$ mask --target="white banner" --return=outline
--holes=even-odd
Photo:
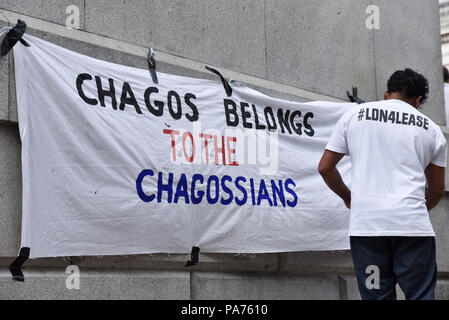
[[[204,252],[251,253],[349,249],[348,233],[349,212],[342,201],[327,188],[317,171],[318,163],[330,134],[340,116],[355,104],[322,102],[300,103],[272,98],[244,86],[234,86],[229,98],[220,82],[158,73],[159,83],[154,84],[148,71],[110,63],[79,54],[31,36],[24,35],[31,47],[17,44],[14,49],[20,135],[22,142],[23,199],[22,247],[30,247],[30,258],[61,256],[136,254],[145,253],[189,253],[194,245]],[[339,166],[345,181],[349,183],[350,162],[346,158]]]

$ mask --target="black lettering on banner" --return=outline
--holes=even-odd
[[[142,112],[139,106],[132,90],[128,82],[124,82],[123,84],[121,97],[119,109],[123,111],[126,105],[133,105],[137,113],[142,114]]]
[[[304,132],[309,136],[311,137],[314,136],[315,131],[314,130],[310,124],[308,122],[309,118],[313,118],[313,116],[314,116],[312,112],[307,112],[304,117],[303,121],[304,127],[307,129]]]
[[[252,128],[252,123],[245,121],[251,117],[251,113],[245,110],[245,108],[249,107],[249,104],[244,102],[241,102],[240,104],[241,108],[242,118],[242,123],[244,128]]]
[[[168,92],[167,97],[167,102],[169,111],[173,119],[177,120],[181,118],[182,116],[182,108],[181,101],[180,97],[176,91],[171,90],[171,91]],[[173,108],[173,104],[172,100],[173,96],[175,98],[177,107],[176,112],[175,112]]]
[[[100,103],[101,107],[105,107],[105,97],[109,97],[111,98],[112,108],[117,111],[117,103],[116,99],[115,90],[113,79],[109,78],[108,79],[109,86],[109,90],[104,90],[102,86],[101,79],[99,76],[95,76],[95,78],[97,86],[98,96]]]
[[[267,126],[268,130],[273,130],[277,129],[277,123],[276,123],[272,108],[268,106],[264,109],[265,120],[266,118]],[[271,123],[270,121],[271,118]]]
[[[266,128],[265,125],[259,124],[259,120],[256,108],[257,107],[253,104],[252,103],[252,108],[254,113],[255,119],[255,128],[258,130],[264,130]]]
[[[302,135],[302,129],[301,131],[302,125],[301,123],[294,123],[295,117],[300,117],[301,115],[301,113],[298,109],[291,114],[290,121],[291,126],[295,133],[299,134],[297,135]]]
[[[91,75],[86,73],[82,73],[77,76],[76,83],[77,90],[79,95],[83,100],[85,102],[91,105],[95,105],[99,103],[98,102],[97,100],[92,98],[88,98],[84,93],[84,92],[82,88],[83,82],[86,80],[92,80],[92,76]]]
[[[309,112],[305,115],[303,121],[301,121],[302,111],[277,108],[276,113],[270,105],[263,108],[263,114],[259,115],[256,105],[245,102],[236,102],[231,99],[223,99],[227,126],[234,127],[238,127],[240,120],[240,113],[243,127],[249,129],[253,128],[257,130],[280,130],[284,133],[302,135],[303,132],[310,136],[314,136],[314,131],[311,125],[307,121],[313,117],[313,113]],[[127,105],[132,106],[138,114],[143,114],[129,81],[124,81],[121,88],[120,101],[118,101],[116,83],[113,78],[107,78],[107,85],[104,78],[84,73],[77,75],[76,82],[76,87],[79,95],[84,102],[91,105],[100,105],[106,108],[106,98],[109,98],[113,109],[123,111]],[[175,90],[168,91],[166,99],[158,100],[155,97],[160,93],[158,87],[147,87],[143,94],[145,105],[149,112],[154,116],[161,117],[164,113],[165,104],[167,105],[169,113],[174,120],[180,120],[184,114],[186,119],[192,122],[199,120],[199,111],[195,101],[197,98],[195,94],[191,93],[185,93],[182,101],[180,96]],[[86,80],[92,81],[95,77],[96,91],[98,100],[94,98],[87,97],[83,89],[83,85]],[[191,109],[183,113],[183,108],[187,107]],[[240,110],[237,109],[240,104]]]
[[[198,120],[199,118],[199,114],[198,110],[196,106],[191,100],[196,99],[196,97],[194,94],[190,93],[186,93],[184,97],[185,102],[191,109],[193,113],[192,115],[191,115],[187,113],[186,116],[186,117],[189,121],[194,122]]]
[[[226,123],[229,127],[230,126],[236,127],[237,126],[239,122],[239,118],[237,114],[237,106],[235,102],[233,100],[229,99],[224,99],[224,105],[225,111]],[[232,121],[231,118],[231,114],[234,118]],[[229,107],[231,106],[232,108]]]
[[[144,94],[144,98],[147,109],[154,115],[159,117],[163,115],[163,111],[164,103],[161,101],[156,100],[155,99],[154,104],[157,108],[156,108],[151,104],[150,97],[152,93],[159,93],[159,91],[157,87],[149,87],[145,90]]]
[[[280,107],[277,112],[278,119],[282,133],[286,133],[285,132],[284,126],[288,130],[289,134],[292,134],[292,129],[291,131],[290,125],[288,120],[289,118],[290,110],[286,110],[285,114],[285,118],[283,115],[283,111]]]

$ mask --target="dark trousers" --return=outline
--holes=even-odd
[[[392,237],[388,236],[370,237],[359,237],[351,236],[350,241],[352,257],[360,293],[363,300],[396,300],[396,284],[398,283],[405,295],[406,299],[415,300],[433,300],[437,276],[436,254],[435,237]]]

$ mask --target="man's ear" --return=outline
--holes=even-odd
[[[418,96],[420,97],[415,98],[413,102],[414,106],[417,108],[418,108],[423,97],[422,96]]]
[[[384,100],[388,100],[389,95],[389,91],[387,89],[384,94]]]

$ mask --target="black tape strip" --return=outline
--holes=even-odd
[[[228,82],[221,74],[221,73],[214,69],[207,66],[205,66],[206,69],[211,72],[215,74],[220,77],[221,80],[224,87],[226,93],[229,98],[232,94],[232,88]]]
[[[153,83],[158,84],[158,80],[156,70],[156,62],[154,58],[154,54],[152,49],[150,47],[147,57],[148,67],[150,74],[152,78]]]
[[[9,267],[9,269],[13,277],[13,280],[24,282],[24,276],[21,269],[22,266],[29,257],[30,252],[30,248],[28,247],[22,247],[18,256]]]
[[[22,37],[21,39],[20,37],[19,42],[22,44],[26,47],[30,47],[30,46],[27,41],[25,41]]]
[[[353,102],[357,102],[355,103],[360,104],[365,103],[365,101],[359,98],[358,95],[358,91],[357,87],[352,87],[352,96],[351,94],[348,90],[347,93],[347,95],[350,101]]]
[[[19,41],[24,45],[28,47],[30,46],[26,41],[22,39],[22,37],[25,32],[27,28],[27,27],[26,23],[20,20],[18,20],[18,21],[15,27],[14,27],[10,30],[8,32],[4,38],[0,46],[0,55],[1,57],[6,56],[10,50],[14,47],[15,44]]]
[[[192,247],[191,256],[191,260],[187,261],[186,265],[184,266],[187,267],[197,265],[199,261],[199,255],[200,249],[201,248],[193,246],[195,247]]]

